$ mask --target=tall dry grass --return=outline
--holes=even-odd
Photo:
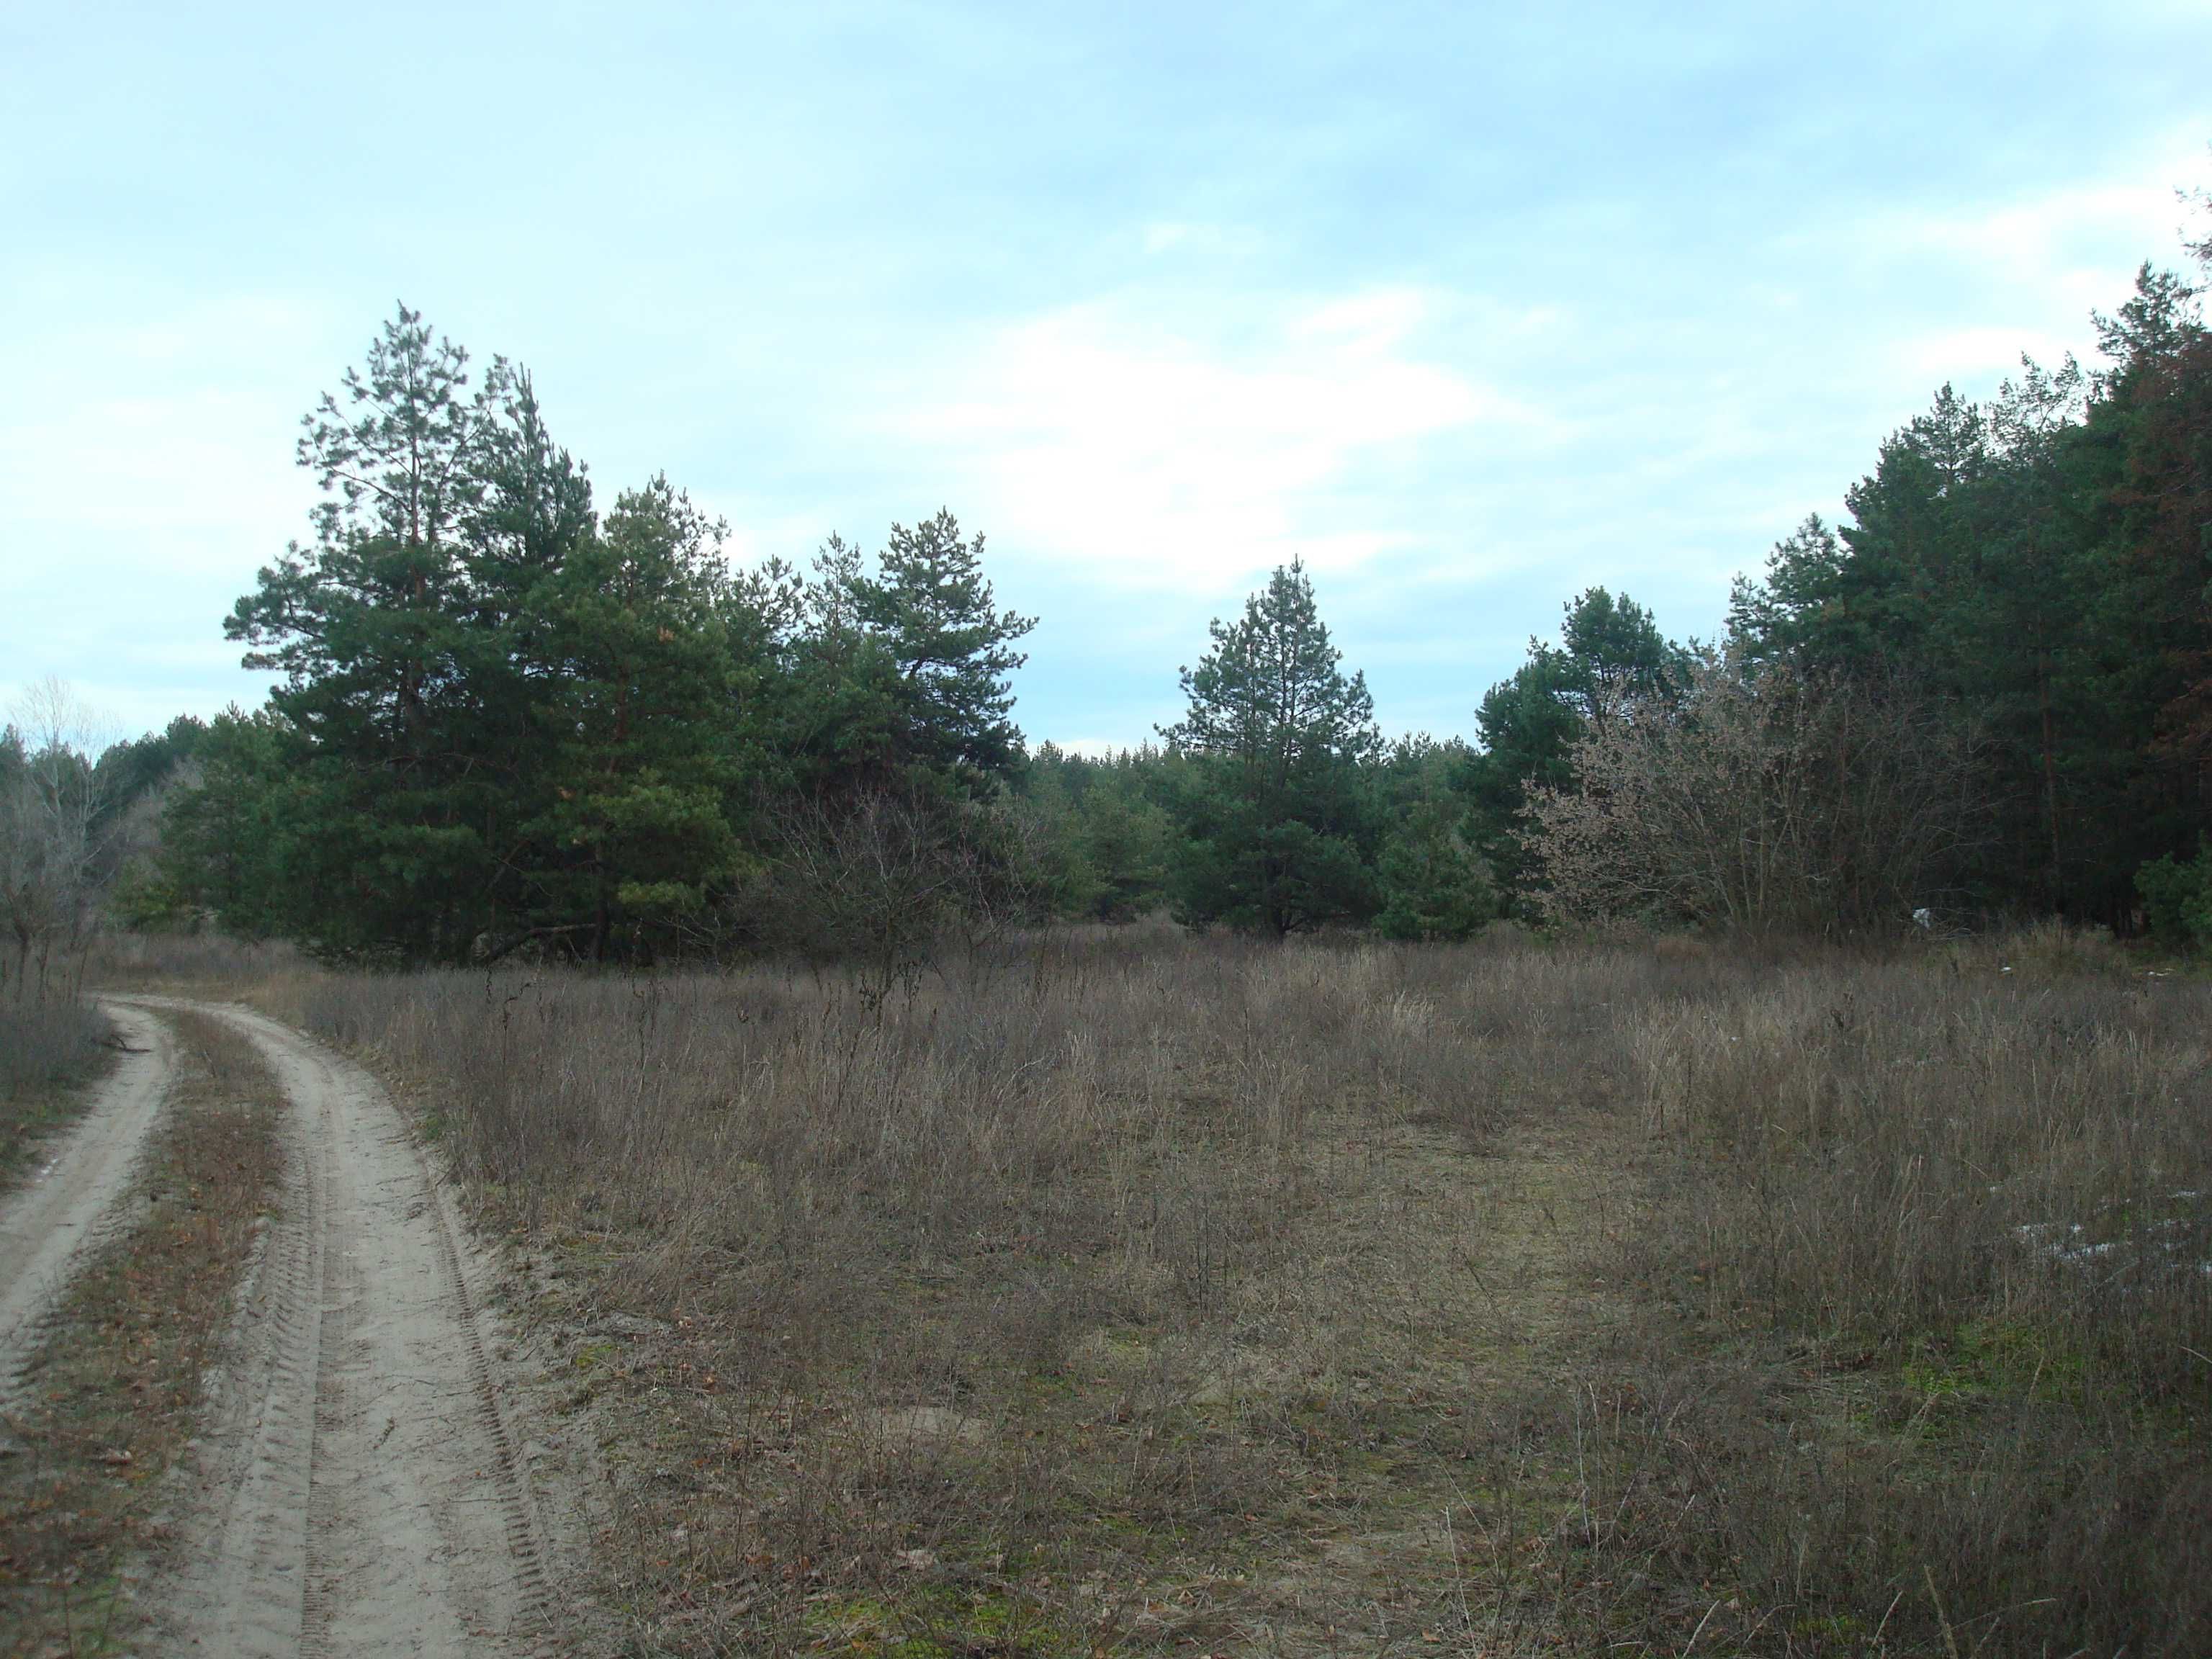
[[[106,1022],[88,1005],[76,1000],[58,998],[17,1002],[0,998],[0,1103],[12,1103],[82,1084],[100,1069],[106,1057],[100,1043],[109,1030]]]
[[[842,975],[777,969],[641,980],[518,973],[301,980],[290,1012],[329,1038],[375,1048],[400,1075],[425,1080],[436,1130],[493,1212],[532,1240],[547,1306],[567,1323],[577,1409],[616,1413],[611,1443],[640,1450],[618,1482],[627,1552],[614,1570],[655,1641],[677,1652],[793,1651],[851,1619],[955,1652],[1010,1623],[1007,1652],[1170,1648],[1296,1616],[1319,1629],[1359,1614],[1364,1568],[1276,1593],[1310,1611],[1255,1610],[1247,1565],[1316,1527],[1365,1531],[1402,1507],[1433,1518],[1484,1415],[1462,1353],[1478,1322],[1513,1322],[1470,1261],[1493,1226],[1454,1174],[1516,1115],[1589,1103],[1630,1075],[1611,1016],[1711,982],[1711,963],[1621,955],[1586,962],[1525,946],[1481,953],[1263,945],[1102,928],[967,958],[884,1006]],[[1402,1595],[1416,1602],[1446,1594],[1449,1565],[1439,1536]],[[700,1398],[679,1420],[647,1402]]]
[[[2212,1366],[2212,1004],[2203,985],[2069,971],[2081,959],[2045,934],[1936,962],[1809,965],[1710,998],[1647,1007],[1628,1023],[1647,1124],[1664,1151],[1658,1221],[1634,1246],[1632,1267],[1689,1325],[1643,1356],[1640,1407],[1607,1429],[1609,1501],[1621,1522],[1607,1550],[1668,1556],[1674,1576],[1741,1579],[1760,1609],[1790,1608],[1798,1641],[1996,1653],[2194,1653],[2212,1650],[2212,1468],[2203,1442]]]
[[[430,1121],[487,1208],[526,1241],[537,1316],[564,1325],[574,1405],[623,1449],[611,1579],[651,1642],[666,1651],[1168,1651],[1188,1644],[1286,1651],[1584,1650],[1963,1655],[2212,1652],[2212,1498],[2204,1453],[2212,1268],[2208,988],[2139,976],[2112,951],[2057,933],[1881,957],[1665,941],[1552,945],[1507,933],[1465,948],[1271,945],[1103,928],[1049,935],[961,960],[884,1006],[841,975],[775,969],[633,980],[565,974],[279,975],[257,994],[328,1037],[374,1048],[421,1089]],[[1613,1208],[1599,1168],[1545,1186],[1528,1147],[1568,1133],[1589,1138],[1636,1203]],[[1553,1285],[1485,1251],[1508,1232],[1570,1257]]]
[[[19,976],[0,991],[0,1184],[16,1174],[90,1101],[91,1085],[109,1065],[110,1026],[94,1006],[74,993],[73,975],[65,971],[52,987],[34,987]]]
[[[302,1024],[338,1042],[374,1047],[405,1073],[437,1080],[446,1134],[461,1167],[538,1231],[605,1224],[659,1239],[648,1288],[673,1309],[698,1295],[781,1324],[824,1321],[895,1265],[936,1264],[1008,1249],[1114,1259],[1140,1282],[1199,1298],[1219,1273],[1266,1270],[1301,1197],[1294,1160],[1319,1112],[1447,1124],[1478,1144],[1510,1110],[1602,1096],[1631,1074],[1616,1016],[1711,980],[1711,964],[1617,957],[1586,962],[1532,949],[1489,954],[1266,946],[1102,929],[969,962],[881,1010],[841,975],[775,969],[636,980],[556,973],[453,973],[307,980],[294,1008]]]
[[[145,990],[174,990],[191,995],[237,994],[278,983],[293,983],[317,971],[295,946],[283,940],[249,941],[213,933],[105,933],[95,938],[88,948],[86,979],[95,986]]]

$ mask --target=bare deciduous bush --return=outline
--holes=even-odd
[[[100,723],[61,682],[50,678],[28,688],[19,700],[0,746],[0,915],[13,946],[12,957],[0,953],[0,989],[19,1004],[54,996],[70,1000],[76,995],[81,948],[91,931],[103,883],[113,872],[119,826],[108,822],[112,800],[93,759],[105,745]]]
[[[1873,688],[1773,665],[1752,673],[1740,660],[1710,653],[1694,665],[1680,702],[1640,706],[1634,718],[1594,721],[1574,750],[1575,787],[1534,790],[1527,811],[1530,838],[1547,882],[1542,902],[1554,918],[1577,922],[1620,918],[1708,923],[1750,933],[1829,934],[1897,930],[1913,909],[1934,897],[1974,839],[1984,814],[1971,738],[1950,715],[1900,684]]]
[[[776,861],[740,907],[761,941],[780,951],[851,965],[863,990],[878,1005],[896,988],[911,995],[921,975],[950,944],[972,952],[1042,915],[1032,821],[1010,811],[917,791],[872,790],[835,800],[812,797],[787,804],[776,817]]]
[[[103,823],[104,787],[89,756],[98,748],[97,723],[63,684],[51,679],[29,688],[18,701],[0,743],[0,924],[7,936],[0,951],[0,1102],[10,1109],[0,1114],[0,1170],[11,1166],[62,1119],[70,1090],[100,1069],[106,1022],[79,999],[83,963],[102,881],[112,871],[112,834]]]

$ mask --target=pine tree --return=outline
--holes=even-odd
[[[887,650],[899,677],[904,726],[900,744],[909,760],[969,787],[1010,775],[1022,759],[1022,738],[1012,722],[1010,676],[1027,660],[1012,645],[1033,629],[1036,619],[996,609],[992,587],[982,574],[983,538],[965,539],[949,509],[910,528],[894,525],[877,575],[851,582],[856,615]]]
[[[476,465],[488,421],[482,404],[467,398],[466,352],[441,339],[404,305],[370,349],[365,369],[347,371],[340,396],[326,395],[304,422],[296,456],[323,488],[312,549],[295,544],[234,608],[225,632],[250,647],[246,665],[284,672],[270,706],[282,718],[313,828],[297,854],[319,896],[319,934],[335,945],[395,945],[410,952],[450,953],[471,933],[496,866],[483,830],[498,783],[473,719],[467,576],[459,527],[477,495]]]
[[[1183,912],[1196,922],[1218,921],[1283,934],[1339,921],[1364,920],[1373,910],[1372,814],[1360,768],[1380,754],[1380,738],[1363,675],[1345,676],[1301,564],[1278,568],[1236,622],[1211,623],[1213,649],[1181,676],[1189,712],[1161,735],[1194,762],[1192,783],[1181,805],[1189,845],[1178,883]]]
[[[1487,866],[1496,884],[1508,894],[1522,894],[1532,875],[1533,864],[1521,836],[1521,814],[1533,790],[1567,788],[1572,781],[1571,750],[1587,731],[1631,713],[1640,702],[1665,702],[1676,694],[1686,673],[1687,654],[1662,635],[1650,612],[1624,593],[1617,598],[1601,586],[1585,590],[1564,605],[1559,646],[1530,639],[1527,659],[1512,677],[1491,687],[1475,714],[1481,750],[1466,763],[1464,785],[1472,809],[1468,849]]]
[[[532,608],[544,670],[536,717],[556,737],[541,811],[526,830],[538,843],[534,858],[537,930],[566,929],[590,959],[645,952],[648,933],[702,916],[714,891],[736,876],[742,860],[724,805],[736,758],[726,749],[729,656],[722,629],[726,574],[721,551],[725,526],[709,520],[663,477],[622,495],[599,532],[578,544],[537,590]]]

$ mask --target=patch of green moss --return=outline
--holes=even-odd
[[[2086,1374],[2086,1359],[2051,1333],[2024,1322],[1984,1320],[1965,1323],[1948,1337],[1927,1340],[1901,1368],[1904,1382],[1924,1395],[1939,1398],[2067,1400],[2077,1394]]]
[[[854,1595],[830,1597],[810,1606],[805,1618],[814,1651],[863,1656],[866,1659],[1062,1659],[1083,1650],[1039,1616],[1039,1612],[995,1591],[930,1583],[894,1601]]]
[[[588,1374],[619,1351],[615,1342],[604,1340],[589,1344],[579,1349],[570,1361],[573,1369],[580,1374]]]

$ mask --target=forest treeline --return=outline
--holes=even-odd
[[[21,722],[0,740],[0,858],[17,975],[101,906],[135,926],[215,925],[358,957],[481,962],[521,951],[601,960],[799,950],[907,972],[939,943],[1048,916],[1115,921],[1151,913],[1275,933],[1356,926],[1407,939],[1460,938],[1502,916],[1844,934],[1899,928],[1917,912],[1964,921],[2052,914],[2212,945],[2212,344],[2189,282],[2146,264],[2125,304],[2097,320],[2102,366],[2032,364],[1978,404],[1948,389],[1883,444],[1837,526],[1809,517],[1735,592],[1718,640],[1670,641],[1634,599],[1592,587],[1474,708],[1474,738],[1382,739],[1363,678],[1341,662],[1303,568],[1279,568],[1182,673],[1187,714],[1139,748],[1098,758],[1024,742],[1011,686],[1032,620],[997,606],[977,537],[946,513],[892,531],[872,556],[833,536],[811,564],[732,568],[721,526],[659,477],[600,501],[585,467],[552,438],[527,373],[496,358],[473,386],[467,356],[405,308],[304,423],[297,455],[322,489],[310,538],[263,569],[224,623],[251,665],[282,676],[264,703],[89,755]]]

